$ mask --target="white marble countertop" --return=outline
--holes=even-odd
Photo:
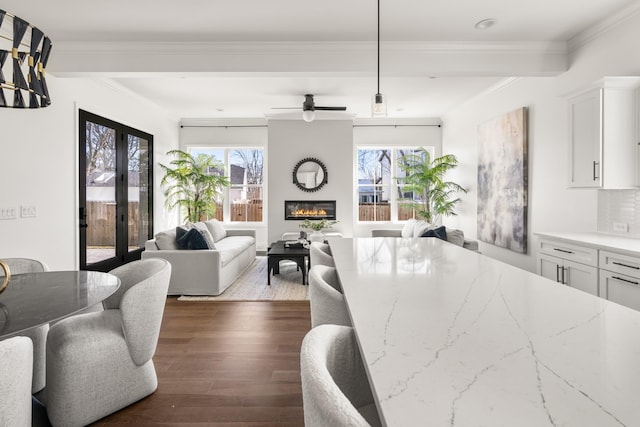
[[[389,238],[328,238],[349,310],[383,421],[388,426],[625,426],[640,425],[640,313],[434,238],[409,239]]]
[[[533,234],[545,239],[545,237],[594,248],[599,249],[611,250],[619,252],[623,252],[633,256],[640,256],[640,239],[609,234],[590,232],[536,232]]]

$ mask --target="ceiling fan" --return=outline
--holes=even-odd
[[[346,111],[347,107],[341,106],[343,107],[334,106],[330,107],[326,106],[316,106],[314,100],[314,94],[305,94],[305,99],[302,105],[303,116],[303,120],[307,122],[311,122],[315,117],[315,110],[336,111]],[[297,109],[301,107],[274,107],[274,109]]]

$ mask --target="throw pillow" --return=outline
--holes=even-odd
[[[209,249],[215,249],[215,240],[208,228],[204,222],[199,222],[192,224],[192,228],[196,228],[201,231],[207,242]]]
[[[227,234],[225,229],[223,225],[216,219],[211,220],[203,222],[209,230],[212,236],[213,236],[214,242],[218,242],[220,240],[225,238]]]
[[[423,237],[435,237],[445,241],[449,240],[447,238],[446,227],[444,226],[440,226],[442,227],[428,229],[420,236]]]
[[[155,235],[156,243],[159,250],[174,250],[178,249],[176,242],[176,230],[168,230],[160,232]]]
[[[423,220],[416,220],[414,224],[414,232],[412,237],[421,237],[428,229],[432,228],[431,224]]]
[[[462,247],[464,244],[464,235],[462,230],[454,229],[448,229],[446,230],[447,236],[447,240],[452,243],[454,244]]]
[[[194,250],[210,249],[205,238],[200,230],[196,228],[187,229],[179,226],[180,227],[176,227],[176,243],[179,249]]]
[[[407,221],[401,231],[401,237],[404,238],[410,238],[414,237],[414,232],[416,220],[412,218],[408,220]]]

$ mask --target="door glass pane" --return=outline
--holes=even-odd
[[[128,135],[128,251],[135,250],[144,247],[145,242],[149,239],[150,210],[149,165],[149,144],[147,140],[133,135]]]
[[[86,244],[87,264],[92,264],[104,260],[115,257],[116,231],[116,134],[115,130],[105,126],[87,121],[86,126],[86,193],[87,213]]]

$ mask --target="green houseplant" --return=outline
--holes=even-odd
[[[197,222],[214,216],[216,209],[216,201],[220,198],[223,188],[229,186],[230,182],[228,178],[218,173],[224,169],[224,165],[213,156],[202,153],[195,155],[179,150],[172,150],[166,153],[176,157],[168,166],[160,164],[165,173],[160,184],[164,187],[165,203],[167,209],[180,208],[185,216],[185,222]]]
[[[318,232],[324,229],[329,229],[339,221],[330,221],[326,219],[316,220],[318,221],[312,221],[308,219],[304,219],[299,225],[300,228],[310,229],[314,231]]]
[[[422,147],[412,153],[408,153],[398,158],[398,166],[405,176],[397,178],[399,184],[405,184],[404,191],[413,191],[413,198],[400,201],[404,205],[412,206],[415,210],[416,216],[430,223],[437,223],[441,216],[456,215],[455,208],[460,199],[454,195],[459,192],[466,193],[467,189],[454,182],[444,180],[444,174],[458,166],[457,158],[453,155],[449,154],[432,159],[430,153]]]

